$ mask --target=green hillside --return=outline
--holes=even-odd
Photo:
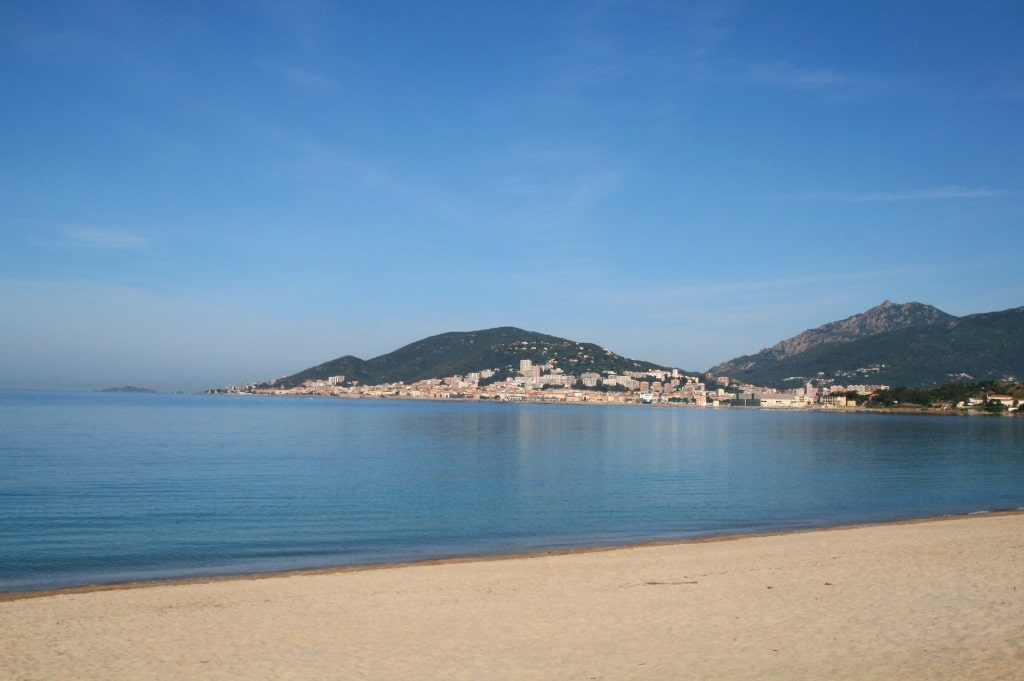
[[[1002,311],[957,317],[920,303],[895,304],[888,301],[866,312],[804,332],[759,353],[740,357],[712,368],[711,373],[749,384],[790,388],[813,378],[845,385],[868,384],[915,387],[937,386],[953,382],[1024,380],[1024,307]],[[420,340],[368,361],[348,354],[275,381],[275,387],[295,387],[308,380],[322,380],[341,375],[347,384],[377,385],[462,375],[489,370],[495,372],[492,381],[516,375],[521,359],[540,365],[549,363],[568,374],[644,371],[666,368],[652,363],[626,358],[593,343],[584,343],[512,327],[504,327],[468,332],[449,332]]]
[[[325,380],[331,376],[344,375],[347,383],[357,382],[366,385],[416,381],[489,370],[497,372],[497,378],[514,375],[518,371],[520,360],[528,359],[537,364],[552,363],[566,373],[577,375],[586,372],[623,372],[665,368],[651,363],[629,359],[592,343],[583,343],[511,327],[502,327],[478,331],[445,333],[417,341],[392,352],[369,360],[347,355],[310,368],[276,381],[275,386],[286,387],[300,385],[307,380]]]
[[[810,379],[830,379],[839,384],[884,384],[896,386],[935,386],[955,381],[1024,379],[1024,307],[998,312],[978,314],[880,333],[856,340],[823,343],[775,362],[763,362],[749,368],[735,371],[732,377],[752,384],[785,387]]]
[[[859,340],[883,333],[952,321],[958,319],[932,306],[914,302],[900,304],[887,301],[864,312],[802,332],[769,348],[764,349],[753,355],[744,355],[713,367],[709,371],[716,375],[742,377],[771,367],[789,358],[811,350],[818,345]]]

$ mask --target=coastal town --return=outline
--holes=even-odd
[[[293,395],[358,398],[389,398],[447,400],[493,400],[509,402],[642,404],[706,407],[738,406],[780,409],[837,409],[855,407],[858,403],[857,395],[863,398],[889,387],[884,385],[859,384],[851,385],[820,385],[814,381],[807,381],[797,388],[785,390],[734,383],[729,377],[706,374],[700,376],[687,374],[677,369],[571,374],[565,373],[551,363],[540,365],[525,359],[520,361],[517,375],[495,381],[496,371],[488,369],[470,373],[407,383],[400,382],[375,385],[360,385],[340,375],[321,380],[307,380],[301,385],[290,387],[279,386],[275,380],[260,384],[254,383],[230,386],[218,392],[239,394]]]
[[[1019,351],[1024,307],[958,318],[921,303],[898,304],[886,301],[868,311],[806,331],[754,354],[740,356],[702,371],[687,371],[619,355],[606,347],[509,326],[436,334],[367,360],[347,354],[272,380],[235,385],[208,391],[215,393],[340,397],[549,403],[640,404],[706,408],[739,407],[774,409],[878,409],[904,411],[910,409],[999,414],[1024,414]]]

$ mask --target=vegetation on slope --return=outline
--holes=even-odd
[[[979,314],[880,333],[856,340],[824,343],[781,360],[736,371],[731,377],[752,384],[785,387],[811,379],[831,380],[838,384],[878,384],[920,387],[963,381],[1018,379],[1024,377],[1024,307],[1004,311]]]
[[[548,363],[568,374],[637,371],[665,368],[651,363],[629,359],[592,343],[583,343],[511,327],[498,328],[468,332],[450,332],[420,340],[387,354],[368,360],[346,356],[315,366],[277,381],[276,385],[283,387],[299,385],[308,380],[325,380],[332,376],[344,375],[347,383],[358,382],[362,384],[410,383],[421,380],[467,374],[487,370],[496,372],[495,379],[513,375],[518,372],[520,360],[530,360],[539,366]]]
[[[774,364],[809,351],[818,346],[827,344],[858,340],[889,332],[951,321],[957,318],[934,307],[915,302],[898,304],[887,301],[865,312],[803,332],[755,354],[742,356],[716,366],[709,370],[712,374],[742,377],[748,372],[767,370]]]
[[[994,413],[1006,412],[1007,407],[998,402],[989,400],[989,396],[998,395],[1007,396],[1024,401],[1024,385],[1017,383],[1007,383],[992,381],[983,381],[975,384],[949,383],[935,388],[915,388],[902,386],[878,391],[870,396],[863,405],[869,408],[884,408],[888,409],[904,407],[943,408],[953,408],[972,399],[983,401],[983,410]]]

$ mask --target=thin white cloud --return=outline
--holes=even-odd
[[[603,300],[624,307],[649,306],[655,316],[662,314],[676,316],[681,309],[697,309],[704,310],[717,305],[729,305],[733,301],[770,301],[774,303],[796,292],[807,291],[833,286],[849,286],[856,283],[870,281],[878,277],[882,273],[868,270],[826,273],[799,277],[783,277],[741,280],[742,279],[720,280],[711,279],[688,285],[650,285],[642,284],[626,290],[620,281],[617,290],[608,290]],[[657,301],[657,305],[651,306],[652,301]]]
[[[336,35],[339,20],[347,12],[340,3],[326,2],[319,0],[310,0],[287,2],[281,2],[274,0],[257,0],[250,5],[257,10],[269,27],[289,42],[304,50],[312,50],[332,41]]]
[[[101,228],[86,226],[70,225],[57,228],[57,243],[67,246],[75,246],[101,250],[123,251],[143,249],[149,245],[149,240],[140,234],[126,230],[114,228]]]
[[[102,47],[103,43],[99,36],[87,30],[76,28],[36,28],[20,30],[10,29],[0,31],[0,42],[11,44],[22,53],[34,58],[52,58],[62,56],[78,56],[91,53]]]
[[[856,100],[879,95],[893,90],[891,79],[879,75],[844,71],[830,67],[800,65],[785,61],[774,61],[757,63],[739,63],[731,73],[727,67],[723,75],[726,80],[741,86],[748,86],[765,89],[775,89],[818,94],[841,100]]]
[[[850,195],[843,200],[854,202],[887,202],[920,201],[989,198],[1005,195],[1006,192],[983,187],[979,188],[955,186],[950,186],[930,189],[906,191],[900,192],[879,192]]]
[[[336,83],[332,78],[323,74],[291,65],[273,61],[261,59],[256,61],[257,66],[273,76],[289,84],[300,88],[312,90],[326,90],[334,87]]]
[[[844,192],[809,192],[800,194],[763,196],[762,200],[785,201],[827,201],[851,203],[914,202],[995,198],[1007,195],[1011,192],[983,187],[968,187],[956,185],[942,187],[911,190],[843,193]]]
[[[598,203],[620,185],[623,173],[616,161],[593,149],[561,149],[549,147],[519,148],[494,157],[487,163],[487,186],[496,193],[541,206],[560,220],[580,215]]]
[[[858,298],[878,289],[878,303],[885,298],[902,299],[907,292],[918,290],[906,282],[952,280],[967,271],[983,269],[989,264],[977,261],[874,269],[870,267],[827,270],[796,276],[776,276],[727,278],[710,276],[697,278],[694,283],[682,283],[670,277],[648,276],[637,277],[606,258],[598,256],[561,259],[552,256],[534,259],[530,270],[517,273],[514,280],[516,286],[536,292],[535,296],[557,297],[585,318],[597,314],[603,309],[624,312],[645,324],[659,325],[684,319],[699,320],[702,326],[721,328],[750,324],[755,319],[765,323],[772,322],[787,305],[793,313],[807,310],[825,299],[851,295]]]
[[[1017,101],[1024,99],[1024,87],[1019,83],[1013,83],[1006,86],[995,95],[995,99]]]
[[[829,68],[800,67],[786,62],[773,62],[775,63],[749,65],[746,69],[746,76],[749,81],[755,84],[765,86],[778,86],[813,89],[830,88],[849,85],[856,79]]]

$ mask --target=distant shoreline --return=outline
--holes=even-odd
[[[241,396],[301,399],[399,401],[443,403],[492,404],[523,404],[553,406],[676,408],[713,411],[734,409],[739,410],[787,413],[805,413],[809,412],[874,414],[959,416],[976,416],[991,417],[1024,415],[1024,412],[993,413],[968,409],[945,409],[926,407],[917,405],[904,407],[878,407],[850,406],[838,407],[815,405],[800,407],[768,407],[745,405],[731,405],[713,406],[666,402],[644,403],[633,401],[603,401],[599,400],[573,401],[553,399],[529,399],[509,400],[470,398],[449,398],[395,395],[347,395],[287,394],[205,391],[197,394],[213,396]]]

